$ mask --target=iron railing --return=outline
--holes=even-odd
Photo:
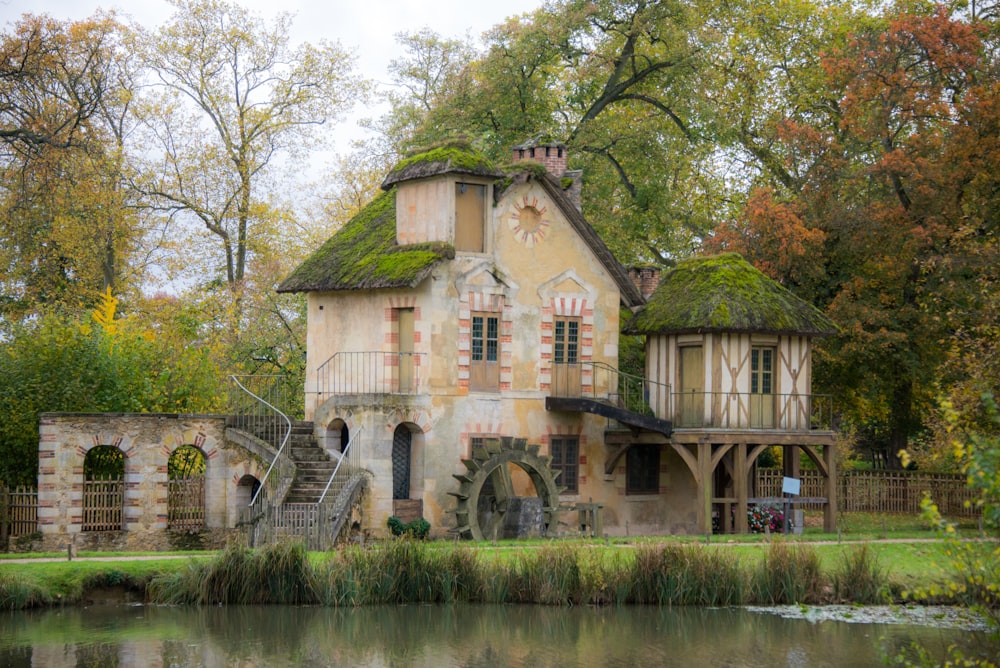
[[[655,409],[650,400],[658,396],[670,396],[670,385],[626,373],[608,364],[599,362],[582,362],[573,364],[559,364],[553,363],[550,367],[550,394],[555,397],[572,398],[588,398],[607,403],[643,415],[655,415]]]
[[[671,395],[668,414],[675,428],[704,428],[794,431],[827,430],[832,429],[832,398],[828,395],[796,394],[763,394],[744,392],[678,392]]]
[[[337,463],[317,504],[322,504],[328,496],[333,499],[337,498],[353,472],[360,469],[360,446],[355,445],[363,429],[358,427],[352,434]]]
[[[264,493],[264,500],[271,503],[280,500],[280,487],[285,483],[290,484],[291,480],[282,480],[285,476],[270,480],[271,472],[277,467],[286,471],[295,469],[294,463],[285,451],[292,428],[291,419],[271,402],[280,400],[279,396],[269,395],[269,401],[246,387],[246,380],[255,385],[255,389],[280,387],[280,384],[261,382],[269,377],[255,376],[229,376],[240,392],[232,393],[236,403],[231,405],[231,412],[236,426],[248,431],[273,446],[277,444],[276,452],[260,484],[249,505],[252,509],[260,496]],[[247,395],[250,401],[242,396]]]
[[[338,352],[318,367],[316,374],[316,392],[320,403],[330,396],[344,394],[397,394],[408,395],[415,394],[421,386],[421,375],[424,353],[371,351]]]

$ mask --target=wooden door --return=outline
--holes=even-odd
[[[701,346],[685,346],[680,349],[680,385],[678,395],[679,404],[678,411],[678,427],[697,427],[704,426],[704,381],[705,375],[703,349]]]
[[[481,391],[499,391],[499,327],[500,319],[497,314],[487,313],[473,313],[471,321],[470,389]]]
[[[751,349],[751,371],[750,416],[751,428],[774,428],[775,397],[774,392],[774,367],[775,349],[771,347],[760,347],[756,346]]]
[[[580,318],[558,318],[554,321],[553,332],[553,364],[552,391],[554,396],[571,397],[578,397],[582,395],[579,349],[581,322]]]

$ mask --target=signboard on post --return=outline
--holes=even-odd
[[[796,478],[787,477],[783,477],[782,492],[786,495],[784,524],[786,537],[790,532],[791,506],[790,501],[792,495],[796,496],[800,495],[801,489],[801,480]]]
[[[800,495],[801,491],[801,480],[796,478],[784,477],[782,487],[782,493],[788,495]]]

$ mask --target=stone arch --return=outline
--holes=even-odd
[[[111,531],[125,529],[124,497],[127,454],[119,446],[122,440],[118,439],[111,444],[95,444],[84,451],[82,473],[82,531]]]
[[[259,478],[249,473],[244,473],[236,482],[236,489],[234,497],[238,509],[248,508],[261,483]]]
[[[353,433],[353,429],[347,417],[338,417],[332,418],[327,424],[323,436],[324,447],[330,455],[338,458],[350,442]]]
[[[194,445],[187,444],[176,447],[168,458],[167,471],[167,526],[171,529],[191,530],[204,528],[206,511],[206,486],[207,456],[201,448]]]

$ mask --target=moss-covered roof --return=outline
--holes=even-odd
[[[441,243],[426,243],[401,246],[396,244],[396,191],[394,189],[379,195],[288,276],[278,287],[278,292],[297,292],[407,287],[415,286],[424,279],[438,261],[455,257],[453,246]]]
[[[693,258],[679,262],[676,267],[661,277],[659,285],[646,304],[622,327],[625,334],[741,332],[819,336],[835,334],[838,330],[836,324],[811,304],[799,298],[755,268],[735,252],[720,255]]]
[[[426,149],[406,157],[394,166],[381,185],[383,189],[388,190],[396,183],[448,173],[459,173],[492,178],[497,178],[503,175],[487,158],[466,142],[456,141]]]

